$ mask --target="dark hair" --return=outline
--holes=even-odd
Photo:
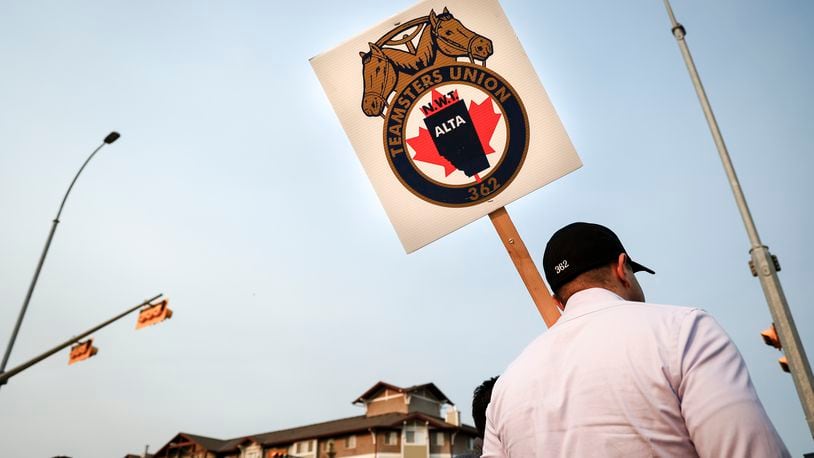
[[[485,434],[486,416],[486,410],[491,398],[493,387],[500,376],[496,376],[486,380],[474,390],[472,405],[472,414],[479,437],[484,438]]]

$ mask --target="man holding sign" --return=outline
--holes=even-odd
[[[597,224],[575,223],[556,231],[547,245],[543,261],[546,278],[563,307],[563,314],[554,327],[531,343],[497,380],[488,410],[483,457],[584,456],[776,457],[789,455],[756,394],[744,362],[735,345],[713,318],[700,309],[644,303],[644,294],[633,273],[640,271],[654,272],[632,260],[613,231]]]

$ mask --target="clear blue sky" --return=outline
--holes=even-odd
[[[380,379],[400,386],[433,381],[459,406],[470,424],[470,391],[485,378],[499,373],[544,326],[487,218],[480,220],[409,256],[405,255],[307,60],[412,4],[408,1],[282,2],[175,1],[7,1],[0,3],[0,330],[0,345],[5,346],[63,192],[83,160],[111,129],[123,135],[91,162],[71,195],[11,360],[12,366],[160,291],[169,296],[176,315],[170,322],[135,332],[133,317],[96,333],[97,357],[68,368],[66,351],[19,375],[0,390],[0,456],[117,456],[159,447],[180,431],[227,438],[360,414],[350,402]],[[814,450],[791,379],[775,363],[780,354],[762,343],[758,333],[772,321],[757,280],[748,273],[748,241],[661,1],[568,2],[504,0],[503,5],[585,164],[582,169],[510,205],[509,212],[538,264],[550,233],[573,220],[600,222],[615,229],[633,256],[659,273],[640,277],[649,301],[702,306],[719,320],[741,349],[766,408],[794,455]],[[814,2],[806,0],[701,2],[675,0],[673,8],[687,29],[689,43],[730,150],[764,243],[780,258],[782,283],[810,356],[814,351],[814,277],[812,151],[814,108]]]

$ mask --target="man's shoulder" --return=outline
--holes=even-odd
[[[638,316],[679,315],[685,316],[695,311],[702,311],[697,307],[649,302],[628,301],[610,291],[600,288],[593,288],[575,293],[567,302],[563,318],[551,329],[557,329],[561,323],[567,323],[582,318],[605,320],[617,315],[626,315],[632,317]]]
[[[622,316],[626,319],[634,319],[638,317],[645,319],[659,317],[675,317],[682,318],[692,314],[707,313],[700,307],[681,305],[647,302],[625,301],[619,301],[614,303],[599,307],[598,313],[586,314],[586,316],[592,319],[605,320],[611,319],[615,316]]]
[[[644,302],[634,302],[624,301],[619,306],[607,310],[607,314],[596,317],[595,328],[604,329],[610,333],[615,333],[615,328],[646,328],[652,330],[654,334],[664,338],[673,334],[688,326],[692,326],[699,318],[708,315],[704,310],[698,307]],[[649,333],[638,333],[638,337],[645,338]]]
[[[645,313],[686,316],[692,313],[704,312],[702,308],[691,306],[643,302],[623,301],[623,306],[627,308],[634,309],[638,312]]]
[[[601,309],[595,313],[558,323],[532,340],[508,366],[504,375],[522,369],[527,363],[536,361],[543,357],[549,356],[568,341],[587,338],[581,333],[587,327],[591,330],[590,337],[601,340],[601,336],[609,338],[625,336],[635,339],[645,339],[654,334],[662,336],[679,332],[680,328],[694,320],[693,316],[706,315],[705,311],[697,307],[665,304],[625,301],[621,301],[610,307]],[[637,333],[632,335],[622,330],[633,328],[647,328],[653,330],[653,333]],[[502,376],[497,382],[499,386],[502,379],[510,378]]]
[[[610,333],[621,325],[625,327],[634,326],[645,326],[652,324],[677,325],[692,316],[705,315],[705,311],[698,307],[647,302],[620,301],[597,306],[591,313],[575,316],[558,323],[549,330],[540,335],[537,339],[544,340],[557,337],[559,333],[568,334],[572,331],[568,328],[588,326],[594,329],[608,328]]]

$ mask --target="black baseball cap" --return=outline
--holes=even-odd
[[[580,274],[616,260],[619,254],[627,252],[618,237],[608,228],[597,224],[581,222],[575,222],[564,227],[553,234],[546,247],[543,258],[543,267],[546,278],[553,291],[557,291],[560,287],[575,278]],[[628,253],[628,259],[634,272],[645,271],[655,275],[654,271],[632,260]]]

